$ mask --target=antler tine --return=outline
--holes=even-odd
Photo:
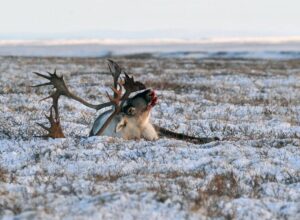
[[[124,101],[128,98],[131,93],[145,89],[146,89],[146,86],[142,83],[138,81],[134,81],[134,78],[129,76],[126,72],[124,72],[125,78],[124,76],[124,81],[123,86],[125,89],[126,90],[122,98],[123,102]]]
[[[60,94],[58,90],[57,90],[49,96],[42,99],[39,101],[43,101],[47,99],[52,98],[53,102],[53,103],[52,107],[54,108],[56,116],[56,119],[60,118],[59,117],[58,105],[58,101],[59,97],[63,94]],[[50,118],[52,116],[51,114]],[[51,111],[50,113],[52,114]]]
[[[35,123],[47,131],[50,132],[50,128],[49,128],[44,125],[40,123]]]
[[[106,59],[108,60],[108,65],[111,73],[113,77],[117,75],[120,75],[122,71],[122,69],[117,63],[110,59]]]
[[[55,76],[59,78],[61,78],[63,76],[59,77],[58,76],[56,73],[56,69],[54,69],[54,73],[48,72],[47,70],[47,72],[50,76],[51,77]]]
[[[57,114],[56,114],[54,119],[53,114],[53,108],[56,113],[57,107],[51,106],[50,110],[50,114],[49,116],[45,115],[45,116],[49,122],[50,123],[50,127],[46,127],[46,126],[40,123],[37,123],[37,125],[38,125],[44,129],[48,132],[48,134],[41,136],[38,137],[51,138],[63,138],[65,137],[61,127],[59,118]]]
[[[117,104],[118,106],[121,100],[122,94],[122,87],[119,83],[117,84],[121,87],[120,88],[119,90],[113,87],[111,87],[111,88],[114,93],[114,97],[112,98],[106,91],[107,96],[112,104],[116,106]]]
[[[30,87],[39,87],[43,86],[52,85],[52,83],[50,82],[46,83],[44,83],[32,86]]]
[[[32,72],[35,74],[41,77],[45,78],[49,80],[52,78],[50,77],[37,72]]]
[[[112,60],[108,59],[108,66],[111,73],[113,77],[113,87],[116,88],[117,88],[118,84],[119,77],[122,72],[122,68],[115,62]],[[115,98],[115,95],[114,96]]]

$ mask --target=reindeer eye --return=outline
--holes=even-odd
[[[127,111],[127,114],[132,115],[134,115],[136,113],[136,109],[134,107],[130,107]]]

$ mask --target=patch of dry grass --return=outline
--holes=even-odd
[[[193,201],[193,205],[190,209],[195,212],[199,211],[209,217],[219,217],[223,216],[227,219],[231,219],[234,216],[224,216],[220,202],[226,200],[237,198],[242,194],[239,187],[237,177],[231,171],[230,173],[220,174],[216,174],[213,178],[207,185],[204,189],[198,189],[198,195]]]
[[[6,182],[8,179],[8,172],[4,169],[0,167],[0,182]]]

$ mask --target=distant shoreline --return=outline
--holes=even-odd
[[[210,37],[197,39],[181,38],[139,38],[135,39],[125,38],[124,39],[120,38],[68,38],[30,39],[4,39],[0,38],[0,46],[12,45],[13,46],[21,45],[34,46],[47,46],[70,45],[130,45],[197,45],[220,44],[273,44],[300,43],[300,36],[287,36],[283,37]]]
[[[52,40],[30,41],[0,40],[0,56],[37,56],[80,57],[105,57],[144,54],[149,54],[156,57],[176,57],[181,58],[185,57],[202,58],[209,58],[213,57],[222,58],[255,58],[278,59],[296,59],[300,58],[300,37],[289,38],[265,38],[265,42],[257,38],[249,39],[245,38],[241,39],[205,39],[197,41],[173,39],[139,40],[101,40],[97,39],[91,40]]]

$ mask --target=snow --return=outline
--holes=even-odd
[[[160,103],[153,109],[152,122],[168,129],[196,136],[218,136],[223,140],[202,145],[162,137],[156,141],[138,141],[107,137],[87,137],[94,119],[100,112],[96,112],[66,98],[60,100],[61,119],[66,138],[45,140],[34,136],[45,134],[35,123],[47,123],[44,114],[49,112],[50,101],[38,101],[50,93],[51,88],[31,88],[30,86],[44,81],[30,72],[37,71],[53,71],[56,67],[58,72],[64,74],[67,83],[72,91],[94,103],[105,102],[105,91],[111,83],[105,60],[93,58],[38,58],[0,57],[0,214],[2,219],[121,219],[204,219],[208,218],[267,219],[283,218],[292,219],[300,219],[300,125],[300,89],[299,85],[300,71],[300,60],[231,60],[213,59],[201,60],[190,58],[131,59],[123,58],[115,59],[122,65],[134,73],[137,80],[146,81],[150,87],[156,88]]]

